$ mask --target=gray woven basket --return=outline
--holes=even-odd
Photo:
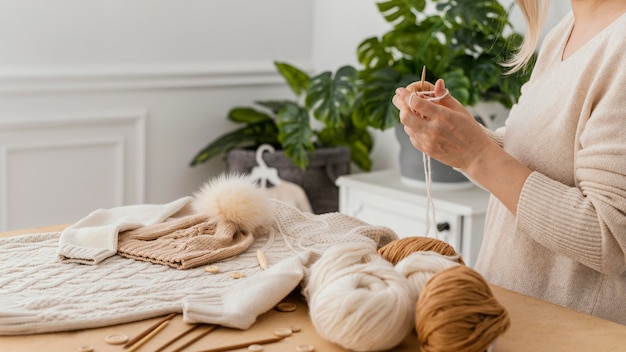
[[[339,204],[339,191],[335,183],[337,177],[350,173],[350,149],[343,147],[336,147],[332,148],[317,148],[315,153],[309,154],[309,166],[304,170],[298,168],[285,155],[283,151],[267,152],[263,154],[263,159],[269,167],[276,168],[281,179],[294,183],[302,187],[308,198],[314,213],[319,214],[338,211]],[[233,149],[226,154],[227,172],[249,173],[253,167],[257,166],[255,150]]]

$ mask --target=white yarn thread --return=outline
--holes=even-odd
[[[436,224],[435,208],[431,193],[432,185],[431,157],[423,153],[423,165],[425,177],[427,196],[426,223],[426,237],[430,234],[431,227]],[[449,95],[449,91],[447,88],[442,96],[435,96],[435,91],[421,91],[419,94],[429,101],[436,102],[441,100]],[[415,111],[412,106],[412,100],[414,96],[417,96],[417,92],[413,91],[409,96],[408,105],[411,111],[415,114]],[[435,238],[439,239],[437,231],[435,228]]]
[[[398,262],[395,266],[395,270],[408,279],[409,285],[414,302],[416,303],[427,281],[438,272],[451,267],[460,265],[457,260],[459,256],[445,256],[434,251],[419,251],[410,254]]]
[[[423,154],[423,164],[425,177],[427,196],[426,219],[426,238],[430,233],[431,227],[436,224],[436,212],[431,192],[432,184],[431,157],[424,153]],[[436,228],[434,232],[437,239],[438,239],[438,233]]]
[[[393,268],[392,264],[381,257],[371,245],[364,243],[351,243],[333,247],[326,251],[311,268],[311,274],[303,292],[308,301],[311,320],[318,334],[325,339],[353,351],[375,351],[388,350],[400,344],[413,327],[415,301],[412,297],[407,280]]]
[[[447,88],[446,91],[440,96],[435,96],[435,92],[433,91],[422,91],[418,93],[426,99],[430,101],[436,102],[440,100],[441,100],[449,95],[449,91]],[[416,92],[412,92],[409,97],[408,104],[409,107],[412,112],[415,113],[415,111],[412,106],[412,101],[413,97],[418,95],[419,94]]]

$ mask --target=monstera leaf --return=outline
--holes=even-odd
[[[396,88],[404,86],[419,79],[419,76],[413,74],[403,75],[392,68],[389,67],[369,72],[363,79],[361,90],[361,95],[357,103],[352,116],[355,125],[359,127],[370,126],[377,129],[384,130],[394,126],[398,123],[398,111],[393,104],[392,100]]]
[[[394,60],[393,56],[390,51],[387,50],[388,47],[377,37],[372,37],[361,42],[357,49],[357,60],[367,69],[373,69],[385,67],[392,65]]]
[[[281,144],[285,152],[285,155],[291,159],[295,165],[303,169],[308,165],[308,160],[307,151],[314,151],[313,134],[309,120],[309,111],[306,109],[294,103],[289,103],[283,107],[276,116],[277,124],[279,132],[278,135],[278,140]]]
[[[436,9],[446,14],[447,17],[458,26],[470,28],[486,33],[494,34],[498,37],[509,21],[507,12],[499,2],[491,0],[451,0],[437,3]]]
[[[344,123],[342,116],[348,114],[352,109],[356,95],[356,88],[355,83],[357,72],[355,68],[350,66],[344,66],[338,69],[334,77],[331,72],[324,72],[312,78],[307,93],[305,103],[306,107],[310,110],[315,118],[328,126],[343,127]]]
[[[426,0],[390,0],[377,3],[377,7],[383,16],[389,23],[393,23],[397,27],[412,26],[416,24],[416,18],[415,11],[422,12],[426,5]]]
[[[279,72],[284,78],[290,87],[293,92],[298,96],[304,93],[307,89],[309,85],[310,77],[306,73],[292,65],[288,64],[289,63],[274,61],[275,66]]]
[[[214,157],[225,153],[234,148],[242,148],[256,146],[267,143],[276,146],[276,142],[278,134],[277,126],[271,116],[263,112],[248,108],[234,108],[228,115],[230,119],[239,123],[245,123],[245,126],[224,134],[211,142],[198,152],[191,161],[190,165],[193,166],[203,163]]]
[[[335,144],[350,147],[351,159],[359,168],[365,170],[370,170],[372,166],[372,161],[369,155],[373,145],[373,140],[366,128],[360,128],[354,125],[348,115],[344,119],[346,122],[346,126],[339,128],[326,127],[318,133],[318,139],[323,144]]]

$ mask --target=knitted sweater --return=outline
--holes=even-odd
[[[491,283],[583,312],[626,324],[626,306],[622,300],[626,295],[626,53],[626,14],[620,17],[569,58],[562,60],[562,53],[574,22],[570,13],[547,36],[540,50],[538,60],[530,81],[523,86],[520,101],[511,111],[501,139],[505,150],[533,171],[523,186],[516,218],[493,195],[489,204],[482,247],[475,267]]]
[[[180,270],[164,265],[113,255],[105,258],[95,246],[87,251],[103,260],[96,265],[84,265],[94,261],[57,260],[61,233],[42,233],[0,239],[0,335],[27,334],[99,327],[145,319],[174,312],[182,312],[187,323],[211,323],[229,327],[245,329],[251,326],[259,315],[271,309],[307,278],[310,265],[328,248],[337,244],[361,242],[378,248],[396,239],[397,235],[387,228],[372,226],[355,218],[338,213],[317,215],[306,213],[277,200],[269,200],[273,224],[266,233],[255,234],[254,242],[246,250],[235,256],[212,263],[220,266],[220,272],[215,274],[208,273],[201,267],[185,270]],[[188,198],[152,209],[161,216],[188,203]],[[259,249],[264,251],[270,264],[269,270],[262,270],[258,263],[256,253]],[[236,271],[243,273],[245,278],[235,279],[230,274]],[[77,252],[80,243],[73,239],[75,246],[67,252]],[[101,244],[108,249],[112,244],[110,239]]]

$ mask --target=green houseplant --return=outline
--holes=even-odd
[[[241,127],[222,135],[207,145],[195,155],[191,162],[193,167],[218,155],[222,155],[235,148],[255,148],[263,144],[270,144],[277,150],[281,150],[298,168],[305,169],[309,161],[309,154],[314,152],[317,148],[344,146],[349,148],[352,162],[365,171],[371,169],[371,160],[369,156],[373,143],[366,126],[356,126],[351,117],[357,94],[356,86],[357,70],[350,66],[341,67],[335,72],[326,71],[312,77],[293,65],[276,61],[274,65],[290,87],[295,97],[291,100],[255,101],[256,107],[235,107],[228,113],[227,118]],[[317,120],[316,127],[312,121]]]
[[[300,170],[307,167],[310,153],[319,148],[334,146],[349,146],[352,163],[366,171],[370,170],[372,162],[369,155],[373,143],[368,128],[384,130],[399,125],[399,113],[391,101],[396,88],[419,80],[423,65],[427,66],[427,80],[443,78],[450,93],[464,105],[471,106],[480,101],[496,101],[509,108],[518,100],[521,85],[528,80],[530,69],[507,76],[499,64],[512,56],[523,38],[513,31],[507,12],[496,0],[382,0],[376,4],[380,12],[393,28],[379,37],[367,38],[359,44],[357,50],[358,68],[346,65],[333,72],[323,72],[312,77],[288,63],[275,62],[276,67],[294,93],[294,99],[275,101],[256,101],[256,107],[235,107],[228,113],[228,119],[242,126],[215,139],[198,152],[192,160],[191,165],[197,165],[236,148],[255,148],[262,144],[270,144],[283,152]],[[313,119],[320,123],[320,129],[313,128]]]
[[[360,95],[354,113],[354,122],[360,126],[370,126],[383,131],[398,124],[398,111],[391,102],[395,89],[420,79],[423,66],[427,67],[427,80],[432,81],[443,77],[451,94],[464,105],[471,106],[480,101],[497,101],[509,109],[519,98],[521,85],[528,80],[530,69],[507,75],[500,64],[512,57],[523,39],[522,35],[514,31],[507,10],[495,0],[385,0],[376,4],[386,20],[392,24],[392,28],[381,36],[368,38],[361,42],[357,50],[358,61],[362,66],[359,72]]]
[[[532,63],[525,70],[507,74],[501,65],[514,55],[523,39],[522,35],[514,31],[507,10],[496,0],[384,0],[377,3],[379,11],[391,25],[391,29],[382,35],[365,39],[358,45],[357,58],[361,66],[357,81],[359,94],[353,115],[353,120],[357,126],[366,126],[385,131],[393,126],[400,145],[399,165],[402,180],[412,185],[425,186],[425,176],[421,152],[413,148],[399,121],[399,110],[391,103],[396,88],[421,80],[422,67],[427,67],[427,80],[433,82],[439,78],[443,78],[450,93],[462,104],[470,108],[480,102],[496,102],[509,109],[519,98],[522,85],[529,79]],[[431,173],[432,181],[446,189],[461,189],[473,185],[462,173],[432,159]],[[485,124],[490,116],[479,116],[474,112],[475,118]]]

